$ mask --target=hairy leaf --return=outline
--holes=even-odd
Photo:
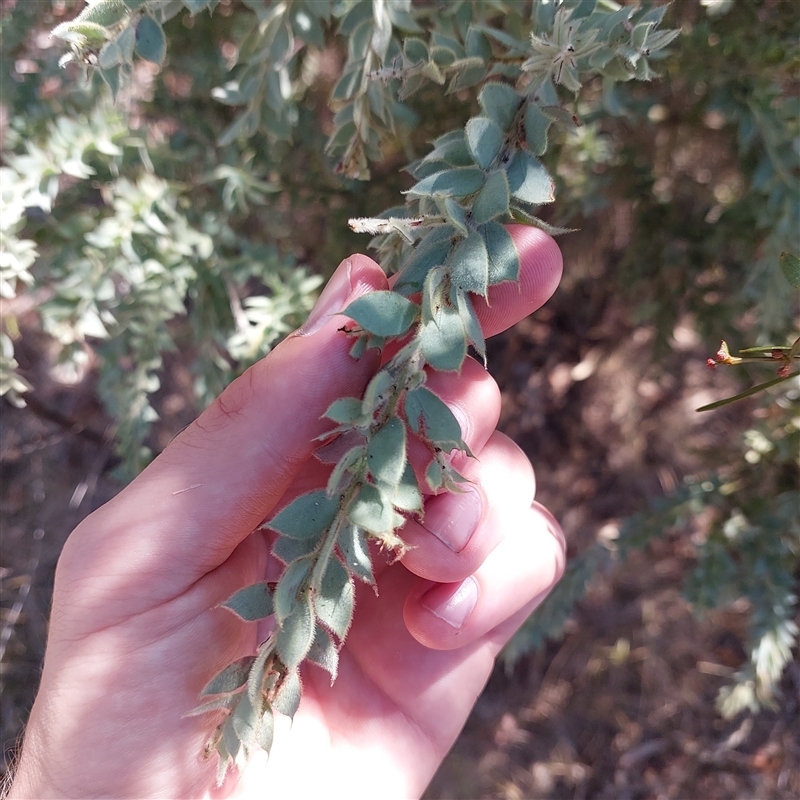
[[[548,130],[551,123],[551,119],[539,110],[539,108],[531,101],[529,101],[525,111],[525,131],[526,141],[531,151],[536,155],[542,155],[546,151],[548,142]]]
[[[353,397],[346,397],[334,401],[325,412],[324,416],[338,423],[352,423],[362,416],[361,405],[362,407],[362,399]]]
[[[490,222],[479,228],[486,245],[489,261],[489,285],[494,285],[506,281],[518,281],[520,266],[518,251],[511,236],[504,226],[496,222]]]
[[[366,538],[360,529],[352,523],[342,525],[337,542],[343,558],[344,564],[351,574],[370,585],[375,584],[371,561]]]
[[[506,216],[509,211],[510,191],[507,176],[505,170],[499,169],[489,175],[486,182],[473,203],[472,213],[474,222],[480,225],[498,217]]]
[[[410,293],[415,293],[421,290],[427,276],[432,268],[444,264],[453,245],[453,238],[456,234],[456,229],[448,225],[436,228],[423,239],[414,249],[408,261],[404,264],[399,273],[395,285],[395,290]]]
[[[475,349],[481,357],[486,367],[486,351],[485,342],[480,323],[469,295],[465,292],[458,290],[457,295],[456,305],[459,315],[464,326],[468,341]]]
[[[469,237],[458,244],[451,255],[450,262],[450,275],[454,284],[465,291],[472,292],[485,297],[487,293],[489,276],[489,266],[488,253],[482,236],[478,231],[474,231]],[[487,183],[482,193],[484,192],[489,184]]]
[[[311,599],[308,593],[304,593],[292,610],[291,616],[283,620],[282,625],[277,634],[277,651],[282,661],[288,669],[295,670],[307,655],[314,640],[315,622]]]
[[[409,424],[413,431],[423,436],[447,453],[453,449],[469,450],[462,438],[459,423],[450,408],[434,393],[423,386],[407,393],[405,404],[405,410]]]
[[[388,484],[394,486],[400,481],[405,467],[406,459],[406,437],[405,426],[399,417],[391,417],[371,438],[367,447],[367,459],[370,471],[376,482]]]
[[[360,297],[348,306],[342,313],[352,318],[359,326],[378,336],[399,336],[406,332],[413,323],[418,312],[418,306],[404,297],[394,292],[388,291],[376,291]]]
[[[542,164],[534,157],[523,150],[519,150],[512,159],[507,172],[510,191],[515,198],[529,204],[538,205],[552,202],[554,198],[554,182]]]
[[[255,708],[246,692],[240,696],[238,703],[231,713],[231,723],[236,734],[242,743],[249,746],[255,743],[260,723],[261,714],[259,709]]]
[[[330,525],[335,517],[338,507],[338,500],[329,498],[324,490],[318,490],[298,497],[285,507],[270,521],[265,526],[288,537],[301,539],[314,537],[325,531]]]
[[[304,557],[291,563],[287,568],[278,583],[274,595],[274,609],[279,625],[294,613],[296,606],[302,601],[299,597],[301,588],[307,581],[314,563],[312,557]]]
[[[391,490],[391,501],[393,506],[401,511],[414,512],[418,512],[422,510],[423,504],[423,499],[419,489],[414,471],[410,464],[407,464],[401,481]]]
[[[492,82],[485,85],[478,96],[478,101],[486,116],[495,121],[504,132],[509,128],[514,119],[522,101],[520,94],[506,83]]]
[[[265,704],[257,732],[257,744],[268,754],[271,750],[274,738],[274,716],[273,711],[269,704]]]
[[[505,139],[504,133],[497,123],[487,117],[474,117],[467,122],[466,129],[467,144],[476,163],[481,169],[487,169],[498,155]]]
[[[304,556],[308,555],[314,551],[319,546],[319,542],[313,538],[303,539],[297,539],[286,536],[279,536],[275,541],[272,548],[272,553],[285,564],[289,564]]]
[[[338,672],[338,661],[339,657],[337,648],[332,639],[330,634],[324,627],[317,625],[315,631],[315,636],[314,641],[307,655],[308,660],[326,670],[331,675],[331,686],[335,680]]]
[[[435,369],[443,371],[459,371],[463,362],[467,351],[466,335],[457,310],[443,304],[435,310],[433,318],[423,326],[420,335],[421,349],[427,363]]]
[[[384,499],[384,496],[378,488],[369,484],[363,484],[349,509],[349,518],[351,522],[367,531],[376,534],[390,533],[393,529],[393,512],[391,502]]]
[[[484,180],[483,170],[477,167],[465,167],[443,170],[426,177],[405,193],[415,196],[427,196],[432,197],[436,195],[462,197],[466,197],[475,193],[481,188]]]
[[[348,478],[348,471],[356,465],[365,455],[366,451],[362,446],[357,446],[347,451],[337,463],[330,475],[326,489],[329,496],[333,497],[339,495],[341,490],[353,477]]]
[[[259,582],[239,590],[224,602],[222,606],[230,610],[245,621],[254,621],[270,617],[274,610],[270,588],[266,582]]]
[[[204,688],[201,693],[202,696],[217,694],[226,694],[234,691],[242,686],[246,683],[250,668],[255,660],[255,656],[246,656],[232,663],[216,675]]]
[[[313,599],[315,612],[319,621],[335,634],[340,640],[344,640],[351,624],[354,606],[354,586],[352,580],[344,566],[335,557],[330,559],[321,582],[315,589]]]
[[[300,704],[302,692],[302,687],[299,674],[296,670],[287,674],[283,680],[275,696],[272,704],[273,710],[286,716],[293,718]]]

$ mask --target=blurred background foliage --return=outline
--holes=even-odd
[[[412,180],[401,168],[426,152],[431,139],[463,124],[477,109],[477,88],[465,79],[446,94],[436,83],[422,82],[379,126],[379,135],[360,137],[358,104],[382,108],[380,97],[348,93],[348,39],[372,4],[347,2],[263,4],[254,0],[125,0],[128,8],[147,7],[163,24],[168,49],[162,68],[140,59],[88,69],[77,61],[58,67],[65,48],[49,32],[86,8],[82,0],[2,0],[0,295],[3,301],[0,385],[6,403],[40,408],[41,358],[49,381],[98,395],[109,427],[101,438],[114,441],[116,474],[126,479],[140,471],[175,431],[175,419],[189,419],[231,380],[304,319],[321,284],[340,260],[366,244],[346,228],[349,217],[374,216],[393,205]],[[596,237],[598,252],[587,251],[564,282],[575,303],[593,302],[597,280],[624,305],[627,322],[653,327],[641,371],[665,375],[681,331],[710,355],[723,337],[736,346],[790,345],[797,336],[798,295],[779,270],[781,252],[800,252],[800,17],[795,0],[694,0],[671,5],[664,22],[683,31],[652,83],[589,81],[573,109],[581,123],[573,133],[553,129],[544,161],[557,180],[557,200],[546,221]],[[697,473],[681,474],[661,497],[638,497],[639,511],[578,542],[566,578],[503,654],[507,668],[560,632],[589,583],[659,537],[679,536],[692,543],[696,556],[685,582],[685,596],[698,612],[747,599],[746,661],[718,697],[725,715],[774,703],[781,674],[796,647],[798,565],[800,558],[798,383],[795,378],[751,401],[738,433],[706,449]],[[466,19],[510,30],[531,11],[529,2],[394,3],[395,27],[403,37],[425,29],[459,40]],[[168,414],[163,384],[175,384],[177,363],[187,406],[182,417]],[[741,388],[774,377],[775,366],[738,367]],[[328,107],[331,94],[344,98],[335,113]]]

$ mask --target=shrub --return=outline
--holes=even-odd
[[[329,264],[357,245],[344,226],[370,234],[381,264],[401,274],[394,294],[380,294],[350,310],[359,328],[354,353],[414,329],[413,343],[376,376],[362,405],[334,404],[327,416],[363,439],[325,493],[303,496],[298,507],[273,520],[291,579],[231,597],[230,609],[249,618],[278,611],[282,634],[264,645],[255,661],[232,666],[234,682],[274,680],[257,711],[295,706],[297,663],[309,656],[335,672],[335,652],[349,625],[353,577],[370,580],[370,560],[361,558],[364,532],[401,551],[398,511],[417,511],[420,491],[405,465],[405,424],[393,412],[403,394],[408,425],[431,445],[430,487],[453,486],[460,480],[440,454],[464,443],[435,396],[423,388],[422,364],[456,370],[470,346],[485,356],[469,295],[517,275],[518,263],[499,222],[517,219],[558,234],[613,201],[634,204],[633,236],[617,278],[666,336],[679,316],[690,311],[705,336],[719,335],[720,324],[738,328],[748,344],[783,347],[789,363],[798,355],[785,338],[796,303],[779,269],[779,253],[798,248],[797,98],[791,94],[798,28],[791,2],[733,4],[722,0],[679,6],[680,56],[669,60],[665,49],[679,34],[661,26],[667,6],[596,0],[414,4],[407,0],[221,3],[214,0],[96,0],[53,30],[70,48],[60,62],[83,74],[90,92],[64,81],[49,50],[29,45],[46,21],[34,5],[19,3],[2,23],[6,57],[29,59],[6,101],[11,117],[3,175],[1,290],[5,298],[36,290],[42,329],[58,342],[61,370],[79,376],[98,362],[98,390],[116,425],[117,452],[131,475],[151,458],[148,441],[165,354],[190,342],[198,407],[302,320],[321,280],[310,265]],[[722,700],[725,712],[769,701],[796,639],[794,583],[798,554],[796,471],[797,426],[788,409],[798,391],[787,380],[771,398],[764,422],[746,433],[744,461],[693,480],[673,498],[626,523],[616,549],[619,556],[669,527],[690,525],[701,506],[716,509],[686,594],[699,610],[744,594],[753,603],[752,662]],[[557,632],[592,573],[610,559],[600,544],[575,558],[565,580],[505,653],[509,661]],[[682,153],[708,129],[739,141],[728,179],[705,189],[702,181],[674,183],[659,173],[659,153]],[[14,362],[15,317],[4,316],[0,390],[17,403],[31,387]],[[338,599],[333,611],[295,603],[304,580]],[[318,519],[315,551],[291,550],[300,520]],[[291,226],[313,222],[321,231],[318,244],[298,248]],[[236,747],[226,726],[214,742],[226,765]],[[557,195],[566,199],[543,221],[540,209]],[[410,187],[396,178],[401,165],[414,177]],[[344,516],[330,505],[341,494]],[[392,205],[405,184],[405,205]]]

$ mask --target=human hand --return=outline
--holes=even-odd
[[[519,448],[496,430],[500,406],[499,389],[483,368],[469,358],[460,373],[430,374],[428,384],[460,417],[464,438],[478,459],[455,455],[457,469],[473,482],[473,491],[427,498],[424,525],[408,521],[401,535],[413,548],[399,564],[375,563],[379,596],[359,585],[353,626],[341,654],[337,682],[312,664],[303,667],[304,695],[294,721],[279,719],[272,754],[256,754],[244,769],[215,788],[215,759],[202,759],[203,748],[216,721],[212,715],[186,717],[209,678],[228,663],[256,651],[257,625],[238,622],[218,604],[248,583],[277,579],[281,566],[269,555],[270,534],[252,531],[288,496],[324,486],[323,468],[313,457],[314,439],[328,425],[321,417],[333,399],[360,394],[379,363],[376,351],[353,361],[339,312],[359,295],[388,287],[385,275],[371,259],[356,255],[339,266],[306,325],[238,379],[135,480],[115,498],[83,521],[68,539],[57,568],[51,624],[40,690],[32,711],[12,797],[369,797],[418,797],[455,740],[490,673],[497,652],[563,573],[564,547],[558,524],[534,499],[533,469]],[[536,229],[511,226],[522,264],[520,286],[505,284],[490,288],[490,305],[475,301],[486,336],[498,333],[539,307],[553,293],[561,273],[561,256],[553,240]]]

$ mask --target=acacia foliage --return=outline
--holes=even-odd
[[[44,326],[64,344],[63,356],[76,370],[91,351],[104,358],[100,388],[117,423],[119,450],[135,471],[150,457],[143,448],[165,352],[176,345],[175,317],[188,317],[197,349],[198,397],[206,400],[233,374],[259,356],[308,309],[316,280],[252,234],[274,195],[306,203],[309,180],[288,173],[294,163],[315,171],[324,187],[370,178],[388,158],[397,162],[416,147],[421,157],[404,159],[414,180],[402,204],[383,212],[373,196],[352,212],[354,229],[369,232],[385,268],[399,272],[395,293],[378,294],[348,309],[355,323],[353,354],[403,335],[411,340],[375,377],[364,398],[344,398],[327,411],[337,435],[348,444],[325,489],[303,497],[269,523],[279,535],[274,554],[288,566],[279,584],[245,588],[225,605],[248,622],[275,614],[279,627],[254,657],[232,665],[206,687],[210,708],[232,708],[214,741],[223,769],[256,744],[269,748],[274,711],[293,714],[301,693],[297,667],[306,658],[335,674],[337,654],[349,626],[355,580],[372,583],[366,538],[377,539],[400,555],[404,546],[396,531],[407,515],[421,512],[421,491],[458,487],[447,453],[463,446],[457,425],[444,405],[424,385],[424,365],[457,371],[470,345],[483,357],[486,350],[470,298],[496,283],[517,278],[516,254],[500,222],[514,219],[559,232],[538,215],[562,185],[588,206],[603,200],[585,158],[605,155],[591,141],[604,115],[637,115],[643,101],[623,86],[634,79],[648,81],[677,32],[661,28],[665,5],[619,5],[609,0],[413,4],[404,1],[217,4],[216,0],[96,0],[56,31],[90,82],[104,81],[120,108],[148,107],[135,94],[138,60],[184,68],[193,78],[182,123],[160,148],[144,125],[135,133],[114,108],[69,94],[65,112],[53,128],[41,123],[34,139],[18,124],[8,176],[16,215],[3,216],[11,267],[7,293],[37,281],[53,289],[52,303],[41,308]],[[758,182],[791,221],[793,194],[779,185],[790,151],[773,140]],[[552,630],[597,561],[594,552],[576,566],[532,630]],[[425,475],[414,476],[404,452],[410,435],[422,437],[432,455]],[[339,50],[344,58],[324,103],[318,102],[322,58]],[[18,396],[27,388],[12,362],[11,335],[4,336],[8,393]],[[431,149],[420,148],[412,130],[427,119],[443,116]],[[791,108],[755,97],[742,104],[756,112],[791,118]],[[149,108],[157,120],[173,103],[159,83]],[[742,135],[744,149],[773,135],[768,122]],[[318,132],[328,100],[333,116],[324,149]],[[30,225],[28,208],[54,214],[42,225]],[[576,104],[575,94],[588,80],[595,99]],[[288,238],[266,223],[267,239],[280,244]],[[767,214],[763,227],[785,239],[787,224],[771,227]],[[216,47],[221,41],[234,45],[225,63]],[[517,649],[530,647],[530,627],[517,639]],[[577,173],[553,167],[583,159]],[[102,187],[102,204],[90,199],[98,182]],[[18,112],[27,106],[22,92],[14,100]],[[75,180],[63,196],[64,174]],[[221,105],[208,112],[208,95]]]

